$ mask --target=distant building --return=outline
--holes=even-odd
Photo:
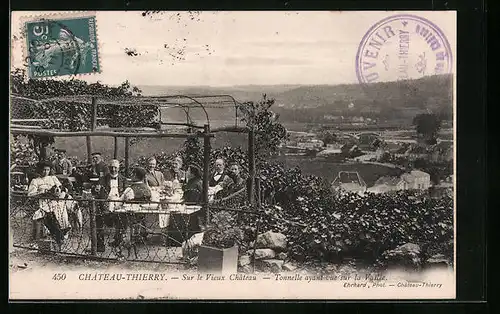
[[[364,162],[372,162],[377,160],[377,155],[373,153],[369,153],[367,154],[363,154],[365,155],[358,156],[354,158],[355,161]]]
[[[414,170],[409,173],[406,173],[401,176],[408,184],[408,189],[415,189],[424,190],[428,189],[431,185],[430,174],[427,173],[422,171],[416,170]]]
[[[335,150],[337,150],[338,148],[339,152],[340,152],[343,145],[344,144],[336,143],[330,143],[326,145],[326,149]]]
[[[358,172],[353,172],[341,171],[332,183],[332,189],[342,192],[363,193],[367,190],[367,186],[365,182],[361,177]]]
[[[352,117],[351,121],[354,122],[360,122],[360,123],[364,122],[365,119],[363,118],[365,117],[359,116],[360,117],[356,116],[354,117]]]
[[[331,143],[326,145],[325,149],[318,153],[317,156],[318,156],[337,155],[342,153],[342,149],[341,149],[343,145],[338,143]]]
[[[392,191],[407,190],[408,188],[408,184],[403,178],[399,177],[391,177],[385,176],[380,178],[375,182],[375,183],[373,187],[368,188],[368,191],[374,193],[384,193]]]
[[[315,139],[311,139],[311,140],[300,142],[297,143],[297,147],[301,149],[318,149],[323,147],[324,146],[324,142],[321,140]]]
[[[385,149],[381,147],[380,147],[376,149],[375,154],[375,158],[378,162],[379,161],[384,157],[386,153],[386,149]]]
[[[343,119],[343,117],[342,116],[338,116],[327,114],[329,115],[324,115],[324,119],[326,120],[335,121],[339,121]]]
[[[430,176],[429,174],[418,170],[414,170],[409,173],[402,174],[400,177],[389,177],[385,176],[378,179],[373,186],[366,190],[373,193],[386,193],[391,191],[412,190],[425,190],[429,189],[431,185]]]
[[[426,148],[420,145],[411,145],[404,154],[405,157],[409,157],[408,158],[413,160],[423,158],[429,158],[428,153]]]

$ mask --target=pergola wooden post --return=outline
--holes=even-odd
[[[97,99],[96,97],[92,97],[91,112],[91,123],[90,127],[91,131],[95,131],[95,130],[97,126]],[[91,155],[92,153],[92,145],[91,136],[86,136],[87,156],[88,162],[90,163],[92,159]]]
[[[129,175],[129,155],[130,141],[130,137],[125,137],[125,157],[124,155],[125,161],[124,160],[125,166],[125,174],[127,178]]]
[[[97,254],[97,231],[96,218],[97,212],[96,203],[93,199],[91,203],[90,214],[90,218],[91,240],[91,254],[96,257]],[[91,131],[94,132],[97,126],[97,97],[92,97],[91,118]],[[87,135],[87,149],[89,164],[91,160],[91,137]]]
[[[255,133],[252,127],[249,131],[248,136],[248,155],[249,169],[248,188],[247,190],[249,203],[253,205],[255,200],[255,144]]]
[[[209,203],[209,195],[208,195],[210,175],[210,153],[211,149],[210,136],[210,127],[208,124],[204,124],[204,141],[203,160],[204,164],[203,165],[203,203],[205,207],[206,215],[206,223],[208,224],[210,220],[210,215],[208,203]]]
[[[115,136],[114,139],[114,150],[113,159],[118,159],[118,137]]]

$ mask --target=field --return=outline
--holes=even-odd
[[[275,160],[281,163],[287,168],[290,168],[298,166],[302,171],[305,174],[321,177],[330,182],[334,180],[340,171],[357,171],[366,183],[368,187],[373,186],[376,180],[382,176],[396,176],[400,175],[400,170],[387,167],[380,165],[358,163],[354,162],[350,163],[341,163],[315,158],[299,156],[280,156]]]

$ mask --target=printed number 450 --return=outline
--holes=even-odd
[[[65,280],[66,278],[66,274],[64,273],[56,273],[52,278],[52,280]]]

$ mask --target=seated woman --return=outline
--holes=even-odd
[[[42,226],[45,226],[49,231],[51,235],[59,246],[61,245],[66,231],[68,230],[69,222],[65,206],[59,206],[58,200],[44,199],[39,199],[39,208],[34,212],[33,219],[35,222],[35,231],[34,238],[38,239],[40,236]],[[52,166],[50,162],[40,162],[37,166],[39,173],[39,177],[34,178],[29,185],[27,196],[33,196],[59,198],[61,191],[61,184],[57,177],[50,175]]]
[[[126,188],[120,198],[121,201],[142,201],[147,202],[151,201],[151,191],[146,182],[146,170],[142,168],[135,168],[133,174],[132,184]],[[116,215],[116,227],[114,241],[110,244],[113,246],[117,246],[122,243],[125,232],[129,226],[129,218],[126,214],[120,213]],[[141,215],[134,216],[134,222],[140,222],[145,218]],[[138,208],[137,204],[123,204],[128,209]],[[140,234],[145,238],[145,233],[143,232]]]
[[[151,201],[151,191],[145,181],[147,171],[143,168],[139,167],[134,169],[132,181],[131,185],[125,189],[123,193],[120,198],[123,201]]]
[[[168,227],[169,238],[167,242],[172,239],[176,242],[180,243],[186,239],[186,233],[188,238],[193,234],[200,231],[200,216],[204,215],[200,210],[193,214],[179,213],[171,213]],[[197,165],[189,165],[187,173],[187,182],[183,187],[183,200],[186,205],[201,204],[203,200],[203,195],[202,191],[203,189],[201,170]],[[173,242],[169,245],[175,245]]]
[[[190,165],[188,168],[188,172],[187,174],[188,180],[184,188],[184,201],[187,203],[201,203],[203,195],[202,193],[203,189],[201,170],[198,166],[194,165]]]

